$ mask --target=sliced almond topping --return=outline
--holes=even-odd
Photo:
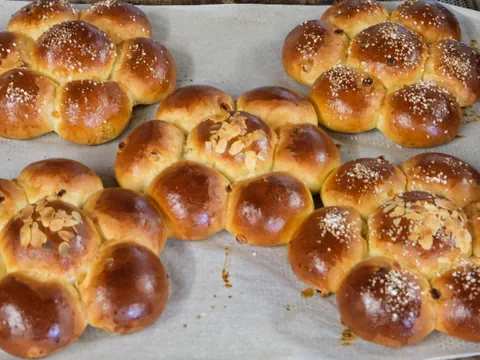
[[[69,218],[64,220],[64,227],[69,227],[74,226],[79,224],[79,221],[76,220],[72,218]]]
[[[49,227],[51,231],[56,232],[61,230],[64,226],[64,220],[62,219],[53,219],[51,222]]]
[[[72,232],[63,230],[61,231],[59,231],[58,234],[65,242],[69,242],[73,240],[74,239],[76,235]]]
[[[55,212],[53,208],[51,207],[45,207],[40,213],[41,217],[41,221],[43,226],[48,228],[49,227],[52,220]]]
[[[241,140],[237,140],[230,146],[229,153],[229,154],[234,156],[235,155],[242,151],[244,148],[244,144]]]
[[[43,244],[47,241],[47,237],[38,227],[32,227],[31,236],[31,242],[30,242],[33,247],[38,248],[42,247]]]
[[[248,170],[252,171],[255,169],[257,160],[257,156],[255,152],[253,151],[247,151],[245,154],[245,164]]]
[[[74,219],[80,223],[82,223],[82,217],[79,212],[75,211],[72,211],[71,216],[72,214],[73,219]]]
[[[31,218],[33,214],[34,210],[33,206],[32,205],[28,205],[22,209],[20,213],[20,215],[22,219]]]
[[[225,151],[228,145],[227,140],[223,139],[221,139],[218,143],[215,148],[215,152],[221,154],[223,154]]]
[[[397,226],[400,224],[401,220],[401,218],[395,218],[393,221],[394,225]]]
[[[62,242],[58,247],[59,254],[63,257],[67,256],[70,249],[70,245],[66,242]]]
[[[26,247],[30,244],[31,238],[31,230],[30,225],[25,224],[21,227],[20,232],[20,242],[22,247]]]
[[[33,223],[33,219],[31,218],[24,218],[26,219],[22,219],[22,220],[24,224],[31,225]]]
[[[41,200],[43,201],[38,202],[35,207],[35,211],[40,212],[43,210],[48,203],[46,200]]]

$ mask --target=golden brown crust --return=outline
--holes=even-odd
[[[360,214],[351,208],[333,207],[325,207],[315,211],[299,226],[288,245],[288,258],[291,266],[298,278],[321,292],[322,296],[326,296],[332,292],[336,292],[346,274],[358,262],[367,254],[367,243],[362,236],[363,224]]]
[[[91,220],[77,207],[51,197],[51,200],[44,199],[32,205],[28,205],[6,225],[1,235],[1,250],[8,272],[23,270],[28,270],[41,272],[71,280],[84,273],[97,252],[100,243],[100,239]]]
[[[350,133],[357,133],[367,131],[375,128],[380,110],[385,96],[385,90],[381,83],[368,75],[357,71],[344,65],[337,65],[323,73],[315,82],[310,93],[310,97],[317,110],[319,117],[319,123],[334,131]]]
[[[302,23],[295,27],[287,36],[285,40],[282,52],[282,56],[283,66],[288,75],[297,81],[306,85],[312,85],[317,78],[326,70],[336,64],[344,61],[347,55],[348,39],[342,31],[321,20],[310,20]]]
[[[463,209],[466,215],[468,220],[467,227],[472,237],[472,250],[473,256],[480,257],[480,202],[475,202],[468,205]]]
[[[315,109],[309,101],[293,91],[279,86],[267,86],[251,90],[243,94],[236,100],[237,111],[244,111],[258,117],[274,130],[276,130],[280,127],[287,124],[294,124],[307,123],[317,125],[318,121]]]
[[[12,139],[28,139],[40,136],[53,130],[53,113],[56,90],[57,86],[50,78],[30,70],[17,68],[0,75],[0,136]]]
[[[315,125],[309,124],[288,124],[278,128],[279,140],[275,149],[275,153],[272,171],[281,171],[296,175],[302,180],[313,193],[319,192],[322,184],[327,176],[332,170],[340,165],[340,158],[338,150],[332,139],[322,130]]]
[[[21,68],[27,66],[31,63],[31,60],[34,43],[32,39],[22,34],[6,31],[2,31],[0,34],[0,74],[15,68]]]
[[[57,158],[53,158],[36,162],[29,165],[23,169],[16,181],[25,191],[29,202],[34,203],[48,196],[55,195],[59,197],[64,201],[72,204],[76,206],[81,207],[90,195],[103,188],[102,182],[95,172],[83,164],[74,160]]]
[[[424,41],[420,35],[406,28],[399,24],[389,22],[385,22],[370,27],[364,30],[352,39],[348,51],[347,64],[362,71],[364,71],[376,78],[388,89],[397,88],[405,84],[409,84],[414,83],[422,78],[424,65],[428,56],[428,49]]]
[[[387,21],[389,15],[388,10],[375,0],[342,0],[335,3],[325,11],[321,18],[323,20],[335,27],[344,31],[348,37],[352,38],[365,29],[376,24]]]
[[[406,263],[411,267],[415,267],[429,279],[436,273],[450,267],[457,259],[471,256],[471,236],[467,229],[467,219],[462,210],[453,202],[441,196],[419,191],[412,191],[400,194],[387,201],[372,214],[368,221],[370,254],[384,256]]]
[[[128,189],[111,188],[102,190],[93,195],[85,204],[83,209],[88,216],[92,219],[99,233],[104,240],[109,240],[130,241],[138,243],[152,250],[155,254],[159,254],[162,250],[167,239],[167,228],[162,216],[154,202],[149,198]]]
[[[14,272],[0,279],[0,348],[12,355],[25,358],[31,358],[44,357],[69,345],[76,341],[83,332],[86,326],[86,319],[82,302],[75,288],[68,282],[29,272]]]
[[[175,163],[164,170],[153,180],[146,192],[156,201],[169,225],[173,237],[183,240],[201,240],[216,233],[224,228],[226,218],[228,198],[227,188],[229,184],[228,180],[214,169],[192,161],[183,161]]]
[[[24,190],[20,187],[13,181],[5,179],[0,179],[0,232],[8,221],[18,212],[27,205],[27,198]]]
[[[166,306],[169,293],[169,286],[168,275],[158,257],[149,249],[136,243],[124,242],[106,242],[102,246],[87,276],[80,286],[80,291],[87,310],[89,324],[104,330],[124,334],[135,332],[152,324],[159,318]]]
[[[408,28],[421,34],[428,44],[444,39],[450,38],[460,40],[461,38],[461,29],[458,21],[453,13],[440,3],[434,0],[409,0],[399,5],[392,13],[390,20],[393,22],[399,23]]]
[[[80,20],[88,22],[101,29],[116,43],[129,39],[141,37],[146,38],[151,38],[152,34],[152,26],[145,13],[137,7],[122,1],[114,0],[103,0],[93,4],[89,7],[81,12],[80,16]]]
[[[124,41],[118,45],[119,51],[111,76],[112,79],[124,85],[132,93],[135,104],[151,104],[164,99],[175,90],[176,82],[176,66],[173,57],[167,49],[167,48],[154,40],[146,38],[137,38]]]
[[[355,266],[347,276],[337,292],[337,301],[342,322],[359,337],[378,344],[390,347],[398,347],[416,344],[433,331],[435,327],[435,310],[430,294],[430,287],[428,281],[420,274],[390,259],[378,257],[365,259]]]
[[[365,220],[370,214],[387,199],[406,190],[406,177],[398,167],[382,157],[377,158],[363,158],[351,161],[344,164],[331,172],[323,184],[321,191],[321,196],[324,206],[342,206],[351,207],[357,210]]]
[[[273,164],[274,151],[277,141],[277,135],[268,125],[258,118],[246,112],[231,112],[231,116],[222,121],[218,121],[209,119],[202,122],[192,130],[187,139],[184,155],[186,159],[199,162],[214,167],[233,182],[269,172]]]
[[[58,82],[64,82],[79,79],[99,79],[103,80],[107,79],[112,68],[115,57],[115,46],[111,39],[101,30],[85,22],[76,20],[63,22],[54,26],[42,35],[37,41],[34,47],[33,54],[33,68],[48,75]]]
[[[174,124],[186,133],[190,133],[194,127],[206,119],[219,120],[223,120],[229,117],[231,112],[234,108],[234,103],[232,98],[224,92],[211,86],[203,85],[192,85],[180,88],[176,90],[161,103],[156,114],[156,119],[163,120]]]
[[[475,201],[480,201],[480,174],[469,164],[453,156],[440,153],[423,153],[410,158],[400,166],[407,177],[407,191],[419,190],[441,195],[455,202],[461,207],[465,206],[469,203]]]
[[[132,102],[123,86],[113,81],[105,82],[99,82],[91,80],[75,80],[64,84],[58,89],[55,104],[58,118],[55,125],[55,130],[62,138],[75,143],[87,145],[98,145],[112,140],[119,136],[128,125],[132,111]]]
[[[146,189],[156,175],[169,166],[182,158],[185,139],[185,136],[181,130],[174,125],[160,120],[151,120],[143,123],[132,131],[119,145],[115,162],[115,175],[118,182],[123,187],[142,192]]]
[[[462,123],[462,113],[459,105],[451,94],[431,81],[423,81],[400,89],[394,92],[387,94],[377,126],[382,133],[395,143],[406,147],[421,148],[434,147],[451,141],[459,131]]]
[[[299,225],[314,209],[312,197],[307,187],[301,181],[286,173],[280,172],[274,172],[269,174],[238,182],[232,185],[232,190],[229,201],[226,228],[239,242],[259,246],[273,246],[289,243],[295,230]]]
[[[79,17],[77,13],[70,3],[66,0],[34,0],[12,15],[10,20],[7,26],[7,30],[23,34],[35,40],[39,38],[42,34],[55,25],[68,20],[75,20]]]
[[[450,91],[456,98],[461,107],[472,105],[480,94],[480,55],[471,47],[459,41],[446,39],[430,45],[430,55],[428,60],[425,65],[425,70],[424,79],[433,81]]]

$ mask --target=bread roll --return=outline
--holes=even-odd
[[[408,0],[394,9],[391,15],[391,21],[399,23],[408,28],[421,34],[427,43],[432,43],[444,39],[453,38],[451,39],[461,40],[461,29],[458,20],[452,12],[440,3],[434,0]]]
[[[272,167],[275,146],[277,142],[277,135],[269,126],[258,118],[246,112],[232,112],[229,118],[222,121],[217,121],[209,119],[202,122],[192,130],[188,136],[184,155],[186,159],[202,163],[214,167],[233,182],[269,172]]]
[[[53,130],[53,117],[55,94],[57,86],[50,78],[30,70],[17,68],[0,75],[0,137],[15,139],[28,139],[40,136]]]
[[[379,2],[375,0],[342,0],[335,3],[325,11],[321,18],[323,20],[335,27],[344,31],[348,37],[352,38],[365,29],[376,24],[387,21],[389,14],[387,9]]]
[[[433,81],[450,91],[456,98],[461,107],[472,105],[477,100],[480,95],[480,55],[471,47],[459,41],[453,40],[443,40],[431,45],[429,58],[425,66],[424,79]]]
[[[137,38],[124,41],[118,45],[119,53],[111,75],[112,79],[124,85],[132,93],[135,104],[151,104],[162,100],[175,90],[176,82],[176,66],[173,57],[167,49],[162,45],[154,40],[145,38]]]
[[[228,180],[214,169],[191,161],[177,162],[163,170],[152,182],[147,191],[160,207],[169,225],[173,237],[183,240],[201,240],[216,233],[224,228],[227,210],[228,197],[227,188],[229,184]]]
[[[296,174],[307,186],[313,193],[319,192],[322,184],[327,176],[332,170],[340,165],[340,158],[338,150],[335,144],[329,136],[322,130],[315,125],[309,124],[288,124],[278,128],[279,140],[275,150],[275,154],[273,164],[273,171],[281,171],[292,174]]]
[[[78,15],[70,3],[66,0],[34,0],[13,14],[7,26],[8,31],[16,32],[37,40],[42,34],[55,25],[65,21],[78,19]]]
[[[36,43],[33,50],[33,68],[51,77],[56,81],[60,83],[78,79],[90,79],[94,78],[103,80],[107,79],[112,68],[115,57],[115,46],[112,40],[102,31],[94,26],[82,21],[66,21],[52,27],[39,38]]]
[[[353,266],[363,258],[368,252],[367,243],[362,236],[363,224],[360,214],[351,208],[333,207],[325,207],[315,211],[299,226],[288,245],[288,258],[291,266],[298,278],[321,292],[321,296],[327,296],[338,289],[343,279]]]
[[[432,285],[436,298],[435,304],[437,316],[436,330],[440,331],[451,336],[467,341],[480,342],[480,305],[479,301],[480,295],[480,259],[471,258],[463,261],[455,267],[449,269],[440,275],[432,279]]]
[[[115,162],[115,175],[118,182],[121,186],[135,191],[144,192],[155,176],[164,169],[182,158],[185,139],[183,132],[173,124],[158,120],[151,120],[143,123],[132,131],[119,145]]]
[[[468,229],[472,237],[472,248],[473,256],[480,257],[480,202],[475,202],[465,206],[464,210],[468,220]]]
[[[35,203],[40,200],[49,196],[56,196],[65,202],[70,203],[78,207],[82,206],[89,196],[103,188],[102,182],[95,172],[83,164],[73,160],[57,158],[44,160],[33,163],[23,169],[16,181],[24,190],[30,203]]]
[[[0,34],[0,74],[12,69],[24,67],[30,64],[31,60],[34,43],[32,39],[19,33],[5,31],[1,31]]]
[[[381,108],[385,95],[385,90],[381,83],[368,75],[357,71],[352,68],[342,65],[337,65],[323,73],[315,82],[310,93],[310,97],[318,112],[319,116],[319,123],[332,130],[347,133],[358,133],[370,130],[376,127],[379,112]]]
[[[180,88],[176,90],[161,103],[156,114],[157,119],[166,121],[174,124],[186,133],[190,133],[199,123],[206,119],[219,120],[223,120],[229,117],[232,110],[234,110],[234,103],[230,95],[218,89],[211,86],[201,85],[192,85]]]
[[[394,142],[405,147],[420,148],[434,147],[452,141],[459,131],[462,123],[462,113],[459,105],[449,92],[430,81],[424,81],[400,89],[387,95],[377,125],[378,129],[387,137]]]
[[[13,356],[27,358],[37,358],[49,355],[75,342],[83,332],[87,324],[83,305],[78,293],[74,287],[66,281],[50,277],[48,275],[22,271],[8,274],[0,280],[0,332],[0,348]]]
[[[140,244],[152,250],[155,254],[159,254],[162,250],[167,239],[167,230],[166,225],[155,203],[149,198],[128,189],[112,188],[101,190],[93,195],[85,204],[83,209],[86,213],[93,221],[104,240],[111,240],[111,239],[123,241],[129,240]]]
[[[89,7],[81,12],[80,16],[80,20],[90,23],[101,29],[116,43],[129,39],[141,37],[146,38],[151,38],[152,32],[152,27],[145,13],[137,7],[122,1],[114,0],[103,0],[93,4]]]
[[[293,91],[282,87],[274,86],[267,86],[251,90],[241,95],[236,102],[237,110],[248,112],[262,120],[275,131],[280,127],[287,124],[294,124],[307,123],[317,125],[318,121],[315,109],[309,101]]]
[[[415,267],[428,278],[432,277],[436,272],[445,270],[459,258],[470,256],[472,251],[471,236],[467,230],[467,220],[465,215],[455,203],[441,196],[419,191],[412,191],[403,193],[392,198],[386,202],[371,215],[368,221],[370,254],[374,256],[379,255],[388,257]]]
[[[280,172],[275,172],[239,182],[232,185],[232,190],[229,201],[226,228],[236,239],[241,244],[246,243],[257,246],[274,246],[288,243],[296,229],[302,222],[314,209],[312,197],[307,187],[298,179],[286,173]]]
[[[324,206],[340,206],[351,207],[358,211],[365,220],[370,214],[387,199],[406,190],[406,177],[398,167],[382,157],[377,158],[363,158],[351,161],[344,164],[331,172],[323,184],[321,191],[321,198]]]
[[[284,42],[282,56],[283,66],[287,74],[295,80],[303,84],[311,86],[318,77],[326,70],[336,64],[344,61],[347,55],[348,39],[342,30],[337,29],[324,21],[320,20],[310,20],[302,23],[295,27],[287,36]]]
[[[473,201],[480,201],[480,174],[470,165],[453,156],[439,153],[423,153],[415,156],[404,162],[401,167],[407,178],[407,190],[411,191],[416,190],[425,191],[444,196],[462,207]]]
[[[142,329],[154,323],[164,311],[167,303],[169,292],[169,286],[168,275],[158,257],[150,250],[142,245],[131,242],[106,242],[102,246],[84,281],[80,285],[80,292],[87,309],[89,324],[107,331],[123,334],[131,333]]]
[[[428,56],[428,49],[424,41],[420,35],[410,30],[399,24],[388,22],[384,22],[365,29],[352,39],[348,51],[347,64],[370,74],[377,79],[388,89],[397,88],[407,84],[411,84],[421,80],[424,66]]]
[[[55,124],[55,131],[64,139],[78,144],[89,145],[96,145],[111,141],[120,135],[129,123],[132,110],[132,102],[123,86],[113,81],[105,82],[99,82],[91,80],[77,80],[63,84],[58,88],[55,104],[58,118]]]
[[[0,237],[0,248],[8,272],[23,270],[37,271],[54,276],[62,277],[70,281],[84,273],[97,252],[100,243],[100,239],[91,220],[78,208],[72,205],[56,199],[52,196],[22,209],[5,227]]]
[[[419,273],[407,268],[395,261],[385,258],[375,257],[364,260],[355,266],[347,276],[338,290],[336,296],[342,322],[358,336],[368,341],[388,347],[399,347],[418,343],[433,331],[435,327],[435,311],[428,281]]]
[[[27,199],[24,190],[20,187],[13,181],[5,179],[0,179],[0,232],[8,221],[18,212],[27,205]]]

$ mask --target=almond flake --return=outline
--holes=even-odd
[[[69,242],[73,240],[76,236],[75,234],[69,231],[61,230],[63,231],[59,231],[58,234],[65,242]]]
[[[33,206],[31,205],[27,205],[26,207],[21,210],[20,215],[22,219],[29,218],[31,218],[33,214],[34,210]]]
[[[64,220],[64,227],[71,227],[79,224],[79,221],[76,220],[72,218],[69,218]]]
[[[58,247],[58,249],[60,256],[64,257],[67,256],[70,249],[70,245],[66,242],[62,242]]]
[[[243,150],[245,145],[244,144],[241,140],[237,140],[230,146],[229,153],[229,154],[234,156]]]
[[[71,216],[80,223],[82,223],[82,217],[79,212],[75,211],[72,211]]]
[[[37,224],[37,228],[32,226],[31,237],[31,241],[30,243],[33,247],[38,248],[42,247],[42,246],[47,240],[47,236],[39,229]]]
[[[55,219],[53,220],[52,220],[49,227],[51,231],[56,232],[60,230],[64,227],[64,220],[62,219]]]
[[[49,227],[54,215],[55,211],[52,207],[46,207],[40,212],[42,225],[47,228]]]
[[[22,247],[26,247],[30,244],[31,238],[31,230],[30,225],[25,224],[21,227],[20,232],[20,242]]]

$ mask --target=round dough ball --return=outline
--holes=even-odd
[[[102,246],[84,281],[80,284],[80,292],[87,309],[89,324],[102,330],[124,334],[131,333],[142,329],[154,323],[162,314],[168,301],[169,289],[168,275],[159,258],[149,249],[139,244],[126,242],[106,242]]]
[[[173,57],[166,47],[154,40],[146,38],[136,38],[125,41],[118,45],[119,52],[111,76],[112,79],[122,84],[132,93],[135,104],[151,104],[164,99],[175,90],[176,82],[176,66]]]
[[[463,209],[466,215],[468,220],[467,227],[472,237],[472,252],[474,257],[480,257],[480,202],[475,202],[468,205]]]
[[[202,163],[214,167],[233,182],[269,172],[272,167],[275,147],[277,142],[277,135],[268,125],[258,118],[246,112],[232,112],[229,118],[222,121],[217,121],[210,119],[205,120],[192,130],[187,139],[184,155],[186,159]]]
[[[472,248],[472,239],[467,229],[467,219],[462,210],[453,202],[441,196],[419,191],[412,191],[400,194],[387,201],[374,212],[373,212],[368,221],[370,254],[384,256],[397,260],[416,268],[428,278],[432,277],[435,273],[447,269],[458,259],[470,256]]]
[[[21,68],[27,66],[31,63],[32,52],[33,52],[34,41],[28,37],[19,33],[5,31],[1,31],[0,34],[0,74],[15,68]]]
[[[437,316],[436,329],[448,335],[467,341],[480,342],[480,259],[471,258],[463,261],[454,267],[449,269],[440,275],[432,279],[432,285],[436,299],[435,304]]]
[[[423,73],[423,69],[428,56],[428,49],[424,41],[420,35],[410,30],[399,24],[388,22],[384,22],[365,29],[352,39],[348,51],[347,64],[353,67],[370,74],[381,82],[387,89],[398,88],[405,84],[411,84],[421,80]]]
[[[351,207],[358,211],[365,220],[370,214],[387,199],[406,190],[406,177],[398,167],[382,157],[377,158],[363,158],[351,161],[344,164],[331,172],[323,184],[321,191],[321,198],[324,206],[340,206]]]
[[[13,181],[5,179],[0,179],[0,232],[11,218],[22,209],[27,205],[27,199],[24,190]]]
[[[0,348],[13,356],[25,358],[37,358],[46,356],[70,345],[78,339],[86,327],[86,318],[82,302],[76,289],[66,281],[51,277],[45,274],[22,271],[8,274],[0,280],[0,321],[2,325],[0,331]]]
[[[151,120],[143,123],[135,129],[119,144],[115,162],[115,175],[118,182],[121,186],[135,191],[144,192],[155,176],[157,176],[161,171],[182,158],[185,140],[185,136],[181,130],[174,125],[160,120]]]
[[[399,347],[418,343],[433,331],[435,327],[435,311],[428,281],[420,274],[390,259],[378,257],[365,259],[355,266],[347,276],[338,290],[336,296],[342,322],[358,336],[368,341],[388,347]]]
[[[229,202],[226,228],[236,239],[239,243],[260,246],[274,246],[288,243],[296,229],[302,222],[314,209],[313,199],[307,187],[301,181],[287,173],[279,172],[275,172],[260,176],[233,184]]]
[[[50,78],[30,70],[16,68],[5,73],[0,76],[0,136],[5,138],[14,139],[29,139],[40,136],[53,130],[53,118],[55,95],[57,86]]]
[[[401,167],[407,178],[407,191],[419,190],[441,195],[453,201],[458,205],[462,207],[473,201],[480,201],[480,174],[471,166],[467,163],[453,156],[440,153],[423,153],[415,156],[404,162]]]
[[[152,26],[145,13],[137,7],[122,1],[114,0],[103,0],[93,4],[89,7],[81,12],[80,16],[80,20],[87,22],[101,29],[116,43],[129,39],[142,37],[145,38],[151,38],[152,34]]]
[[[348,37],[352,38],[365,29],[376,24],[387,21],[389,14],[387,9],[379,2],[375,0],[340,0],[327,9],[321,18],[323,20],[335,27],[344,31]]]
[[[94,26],[82,21],[66,21],[54,26],[42,35],[37,41],[33,50],[33,68],[51,77],[56,81],[60,83],[78,79],[90,79],[94,78],[103,80],[107,79],[111,71],[115,58],[115,46],[112,40],[102,31]]]
[[[278,128],[279,140],[275,149],[273,165],[273,171],[281,171],[296,175],[299,179],[303,180],[311,192],[315,193],[319,192],[322,184],[329,173],[334,169],[340,165],[340,158],[338,150],[332,139],[322,130],[315,125],[309,124],[288,124]]]
[[[454,14],[447,8],[440,3],[434,0],[409,0],[399,5],[392,13],[390,21],[399,23],[408,28],[421,34],[427,43],[432,43],[440,40],[452,38],[452,39],[461,40],[461,29],[458,21]]]
[[[57,158],[44,160],[32,163],[23,169],[16,181],[25,191],[29,202],[34,203],[49,196],[57,196],[63,201],[81,207],[90,195],[104,188],[102,182],[95,172],[82,163],[68,159]]]
[[[104,240],[115,240],[124,241],[129,240],[140,244],[152,250],[155,254],[159,254],[162,250],[167,240],[167,228],[162,216],[154,202],[149,198],[143,196],[131,190],[118,188],[108,188],[100,191],[91,196],[84,206],[83,210],[93,221]]]
[[[307,123],[317,125],[318,121],[314,107],[309,101],[293,91],[282,87],[274,86],[267,86],[251,90],[241,95],[236,102],[237,110],[248,112],[262,120],[275,131],[280,127],[287,124],[296,124]]]
[[[320,20],[310,20],[302,23],[295,27],[287,36],[284,43],[282,54],[282,58],[283,66],[287,74],[295,80],[303,84],[311,86],[318,77],[326,70],[338,63],[345,61],[347,55],[348,39],[342,30],[337,29],[324,21]]]
[[[288,245],[288,257],[290,265],[298,278],[321,292],[321,296],[328,296],[331,292],[336,292],[343,279],[353,266],[361,260],[368,252],[367,243],[362,235],[363,223],[359,213],[352,208],[332,207],[325,207],[315,211],[299,226]]]
[[[93,223],[79,208],[59,200],[50,197],[32,205],[28,205],[19,212],[5,227],[1,235],[0,248],[8,271],[30,270],[44,273],[54,276],[59,276],[71,281],[85,273],[90,263],[94,258],[100,243],[100,238]]]
[[[385,95],[385,90],[381,83],[368,75],[359,72],[349,67],[342,65],[337,65],[323,73],[315,82],[310,93],[310,97],[318,112],[319,116],[319,123],[331,130],[348,133],[358,133],[367,131],[376,127],[378,117]]]
[[[446,90],[437,86],[434,82],[428,81],[413,84],[387,94],[377,126],[380,131],[393,142],[406,147],[417,148],[425,148],[438,146],[449,142],[456,136],[460,129],[462,122],[462,113],[459,105],[451,94]]]
[[[438,42],[431,45],[429,58],[425,65],[424,79],[433,81],[450,91],[456,98],[461,107],[473,105],[480,95],[480,55],[471,47],[459,41],[446,39]]]
[[[146,192],[156,201],[165,217],[172,233],[172,237],[183,240],[199,240],[204,239],[224,229],[227,211],[228,197],[227,188],[229,184],[228,180],[215,169],[190,161],[177,162],[163,170],[153,181]]]
[[[66,0],[34,0],[13,14],[7,26],[7,30],[13,32],[20,33],[33,39],[36,40],[49,29],[55,25],[68,20],[75,20],[79,17],[77,13],[70,3]]]
[[[174,124],[186,133],[190,133],[194,127],[206,119],[217,120],[223,120],[229,117],[232,110],[234,110],[234,103],[232,98],[223,91],[211,86],[201,85],[192,85],[180,88],[176,90],[161,103],[156,114],[156,119],[163,120]]]
[[[132,102],[123,86],[113,81],[105,82],[99,82],[91,80],[75,80],[64,84],[58,88],[55,104],[57,111],[57,117],[54,130],[64,139],[81,145],[99,145],[110,141],[118,137],[128,125],[132,111]]]

